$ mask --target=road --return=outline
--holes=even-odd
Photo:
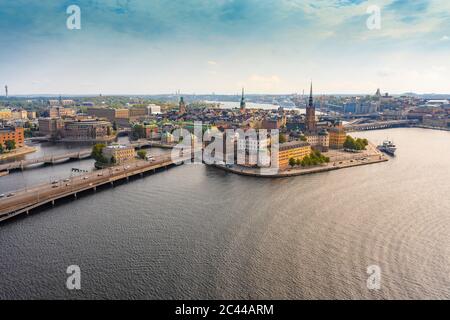
[[[186,160],[188,157],[184,157],[173,161],[169,155],[155,156],[153,161],[137,160],[133,162],[105,169],[93,171],[93,172],[57,181],[53,181],[28,188],[0,195],[0,217],[7,214],[30,207],[34,205],[38,205],[60,198],[86,190],[91,189],[104,184],[109,183],[145,172],[172,164],[178,161]]]

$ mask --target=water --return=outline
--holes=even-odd
[[[354,134],[378,143],[389,137],[398,145],[398,155],[390,162],[313,175],[282,179],[261,179],[238,176],[201,165],[179,167],[87,196],[0,226],[0,298],[84,298],[225,299],[382,299],[450,299],[450,200],[448,196],[450,181],[450,132],[415,129],[393,129]],[[67,265],[79,264],[82,274],[82,290],[77,292],[68,291],[65,287]],[[379,265],[382,271],[381,290],[371,291],[366,288],[368,265]],[[24,172],[23,179],[28,180],[44,171],[39,169]],[[0,180],[1,189],[6,181],[3,176]],[[20,172],[11,176],[21,177]]]

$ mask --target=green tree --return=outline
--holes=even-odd
[[[147,154],[148,153],[144,150],[139,150],[137,153],[138,157],[141,159],[145,159]]]
[[[4,148],[2,144],[0,142],[0,153],[1,155],[4,151]]]
[[[285,134],[280,134],[279,137],[279,142],[280,144],[288,142],[287,141],[287,139]]]
[[[7,140],[5,143],[5,145],[6,149],[10,151],[15,149],[16,148],[16,144],[14,140]]]
[[[115,120],[113,123],[113,130],[116,131],[118,130],[117,123]]]
[[[301,166],[301,161],[298,157],[298,159],[296,159],[296,164],[297,166]]]
[[[346,141],[344,143],[344,148],[357,151],[361,150],[365,150],[367,145],[368,145],[368,140],[366,139],[359,139],[361,138],[355,139],[351,136],[347,136],[346,139]]]
[[[103,156],[102,151],[106,146],[105,144],[95,144],[92,149],[91,155],[97,162],[102,163],[106,163],[107,161],[107,159]]]
[[[292,168],[293,167],[296,165],[296,160],[294,158],[290,158],[289,160],[289,164]]]

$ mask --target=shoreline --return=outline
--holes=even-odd
[[[212,164],[213,167],[232,173],[240,175],[261,178],[283,178],[314,174],[328,172],[343,169],[367,165],[385,162],[389,162],[389,157],[377,150],[375,146],[369,143],[368,149],[368,153],[360,153],[350,154],[339,151],[341,154],[346,156],[346,158],[342,159],[336,156],[328,164],[316,166],[308,168],[292,168],[284,170],[279,170],[275,173],[261,173],[261,168],[252,168],[235,165],[228,167],[226,165],[218,164]],[[366,160],[361,160],[362,158]]]
[[[284,178],[300,176],[321,173],[334,171],[344,169],[361,166],[379,163],[386,162],[390,160],[385,157],[378,160],[374,160],[361,163],[353,163],[349,165],[343,165],[316,167],[308,169],[291,169],[287,171],[282,171],[275,174],[263,174],[252,171],[260,170],[258,169],[250,168],[240,169],[229,168],[223,165],[219,165],[215,164],[212,166],[225,171],[236,174],[244,176],[254,177],[261,178]],[[253,169],[251,170],[244,170],[246,169]]]
[[[7,160],[35,152],[37,151],[37,148],[35,147],[25,146],[18,149],[11,151],[13,152],[5,153],[0,155],[0,161]]]

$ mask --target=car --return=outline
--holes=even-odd
[[[67,183],[66,186],[71,186],[71,184],[69,183]]]
[[[4,194],[0,194],[0,198],[3,198],[7,195]]]
[[[56,185],[52,185],[52,188],[58,188],[60,186]]]
[[[59,180],[56,180],[52,181],[52,184],[56,184],[59,183]]]
[[[87,180],[89,177],[88,176],[84,176],[83,179],[83,180]]]
[[[8,197],[12,197],[15,196],[15,193],[10,193],[6,196]]]
[[[98,173],[97,177],[98,176],[100,177],[103,176],[103,173]]]
[[[63,182],[69,182],[71,180],[69,179],[64,179]]]

